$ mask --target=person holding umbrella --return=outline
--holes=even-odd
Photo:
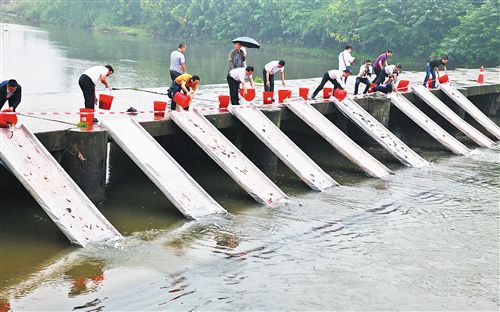
[[[230,70],[227,76],[227,80],[230,92],[231,104],[234,105],[239,105],[239,98],[238,94],[240,87],[241,83],[244,97],[247,93],[247,90],[245,82],[245,79],[248,79],[252,88],[255,88],[254,83],[252,76],[254,69],[251,65],[245,68],[241,67]]]
[[[245,53],[241,49],[242,46],[240,42],[236,42],[235,44],[234,42],[234,49],[230,51],[228,60],[229,70],[230,71],[236,68],[242,68],[246,59]]]
[[[245,47],[248,48],[260,48],[260,44],[255,40],[249,37],[239,37],[232,40],[234,44],[234,49],[229,53],[229,57],[228,61],[229,71],[233,70],[231,69],[246,67],[246,61],[247,55]]]

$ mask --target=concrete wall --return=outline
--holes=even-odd
[[[112,141],[110,146],[109,168],[106,164],[108,159],[108,136],[105,129],[97,127],[93,132],[83,132],[77,129],[39,133],[35,134],[42,143],[62,165],[69,174],[95,203],[105,200],[105,186],[107,167],[110,173],[109,179],[119,181],[125,178],[127,174],[137,174],[138,168]],[[205,116],[213,124],[262,170],[272,176],[279,159],[232,115],[227,112]],[[157,138],[161,145],[181,163],[197,163],[202,164],[212,161],[200,148],[169,119],[144,122],[140,123],[150,134]],[[430,138],[425,144],[433,144],[434,140],[395,107],[390,104],[390,100],[383,96],[374,95],[355,99],[358,103],[378,120],[411,146],[414,138]],[[325,102],[312,105],[360,145],[374,144],[375,142],[339,111],[333,103]],[[460,90],[465,94],[484,112],[493,117],[499,117],[500,97],[500,85],[476,86]],[[286,108],[265,110],[265,114],[286,133],[297,133],[303,135],[318,136],[303,121]],[[404,93],[406,97],[426,114],[447,130],[456,134],[457,130],[443,118],[412,93]],[[483,129],[441,91],[433,90],[432,92],[456,112],[484,133]],[[2,167],[0,171],[0,190],[20,189],[22,185],[6,170]],[[437,143],[436,148],[442,148]]]

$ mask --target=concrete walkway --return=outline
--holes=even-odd
[[[70,93],[42,93],[30,94],[28,90],[24,92],[22,102],[17,112],[21,114],[28,112],[46,112],[50,114],[33,117],[19,116],[19,123],[26,124],[34,133],[54,131],[74,128],[79,121],[78,110],[82,107],[83,97],[80,92]],[[169,101],[168,96],[133,90],[117,90],[112,92],[114,99],[111,112],[124,112],[129,107],[133,107],[140,111],[147,112],[136,114],[134,118],[138,121],[150,121],[163,119],[163,117],[155,117],[153,113],[153,101]],[[204,109],[203,114],[218,114],[218,95],[229,95],[227,84],[219,84],[217,85],[201,85],[190,108]],[[447,71],[451,81],[456,87],[477,85],[476,80],[480,69],[458,69]],[[287,84],[284,88],[280,82],[276,80],[275,90],[283,89],[291,89],[293,97],[298,97],[298,87],[306,87],[310,89],[310,95],[317,86],[322,78],[287,80]],[[485,84],[499,84],[500,67],[485,69]],[[403,70],[400,78],[416,83],[422,83],[425,72],[407,72]],[[96,118],[101,119],[110,119],[123,118],[124,114],[109,114],[110,111],[97,110]],[[262,98],[263,84],[257,84],[257,94],[254,104],[262,105]],[[354,89],[355,75],[348,78],[347,91],[352,95]],[[166,94],[167,88],[151,88],[147,90]],[[52,112],[68,112],[73,113],[66,115],[53,115]],[[98,88],[97,93],[102,92],[103,88]],[[245,100],[241,100],[241,104],[246,104]],[[360,85],[361,92],[364,85]],[[42,120],[50,119],[58,121]],[[100,116],[99,112],[105,113]]]

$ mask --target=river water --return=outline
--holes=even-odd
[[[290,196],[290,204],[280,209],[269,209],[257,204],[212,163],[184,164],[187,170],[230,214],[196,221],[186,221],[150,181],[134,167],[124,167],[119,179],[110,178],[106,191],[107,199],[99,209],[126,238],[113,245],[80,249],[69,246],[67,240],[29,195],[13,184],[14,193],[4,189],[0,194],[0,309],[10,306],[14,311],[35,310],[55,311],[168,310],[190,311],[247,310],[499,310],[499,281],[500,149],[477,149],[473,156],[457,157],[422,141],[415,149],[422,157],[433,162],[431,167],[420,169],[404,168],[379,148],[370,146],[368,151],[396,172],[387,181],[368,178],[349,164],[320,138],[293,136],[293,140],[342,186],[321,193],[310,191],[292,172],[280,164],[274,181]],[[11,25],[2,34],[2,78],[17,77],[27,92],[75,91],[78,74],[93,64],[112,63],[117,69],[114,84],[156,86],[168,77],[168,54],[175,44],[113,35],[88,33],[71,30],[48,31],[22,26]],[[201,57],[196,61],[211,68],[223,66],[229,44],[218,52],[208,47],[201,51],[220,53],[221,62],[207,65]],[[290,71],[290,77],[303,78],[308,76],[307,68],[317,65],[321,73],[325,68],[318,62]],[[262,50],[254,56],[263,60],[271,57]],[[195,62],[195,56],[188,54],[188,60]]]

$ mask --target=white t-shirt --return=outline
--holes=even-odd
[[[343,72],[339,70],[332,70],[328,71],[328,73],[329,77],[333,80],[336,80],[341,86],[341,87],[345,89],[345,83],[344,83],[342,78],[343,78],[342,74]]]
[[[284,67],[279,68],[278,65],[279,65],[279,61],[271,61],[264,66],[265,70],[269,72],[271,76],[278,72],[282,72],[284,71]]]
[[[342,71],[346,69],[346,66],[350,66],[351,64],[354,60],[354,58],[353,58],[348,50],[344,50],[344,51],[340,53],[338,58],[339,66],[338,66],[340,71]],[[345,59],[345,63],[344,61]]]
[[[109,69],[104,66],[95,66],[86,70],[83,74],[87,75],[92,81],[94,84],[95,86],[100,79],[101,75],[102,75],[106,76],[109,71]]]
[[[368,76],[365,71],[369,71],[370,73],[371,74],[374,72],[373,67],[371,65],[367,67],[366,64],[364,64],[360,66],[359,72],[357,76],[361,78],[367,78]],[[371,75],[370,76],[371,79]]]
[[[171,59],[170,70],[173,70],[181,74],[183,73],[183,70],[181,64],[185,63],[185,57],[183,53],[177,50],[176,50],[171,53],[170,61]]]
[[[229,71],[229,75],[236,81],[241,82],[245,80],[246,77],[247,79],[245,68],[241,67],[237,68],[236,68]]]
[[[388,74],[389,75],[394,73],[396,66],[397,65],[389,65],[385,67],[385,71],[387,75]]]

